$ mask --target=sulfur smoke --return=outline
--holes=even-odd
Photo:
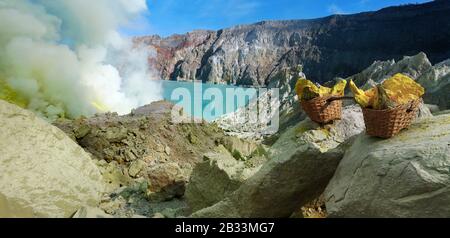
[[[61,117],[75,118],[84,115],[88,116],[97,112],[112,111],[122,114],[129,113],[131,109],[161,99],[160,85],[152,79],[157,77],[147,67],[148,50],[140,49],[132,44],[130,39],[121,36],[118,29],[126,27],[147,8],[146,0],[0,0],[0,98],[29,109],[51,120]]]

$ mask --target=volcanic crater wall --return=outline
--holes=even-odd
[[[278,76],[285,68],[300,64],[304,64],[304,70],[308,77],[318,82],[325,82],[337,77],[348,77],[366,68],[376,60],[400,59],[405,55],[414,55],[420,52],[426,52],[433,64],[450,58],[450,1],[444,0],[420,4],[386,8],[379,11],[348,15],[336,15],[318,19],[308,20],[267,21],[249,25],[242,25],[217,31],[200,30],[181,35],[175,35],[165,38],[150,36],[135,38],[135,44],[144,44],[158,52],[156,59],[150,59],[149,63],[159,69],[162,78],[170,80],[200,80],[204,82],[262,86],[278,81]]]

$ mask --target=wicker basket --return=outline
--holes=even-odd
[[[332,99],[337,99],[330,97],[318,97],[308,101],[301,101],[301,105],[303,109],[307,114],[312,121],[323,124],[324,123],[328,123],[337,120],[341,119],[342,111],[342,101],[338,100],[329,100]]]
[[[409,103],[410,104],[401,105],[393,109],[383,110],[376,110],[363,108],[364,119],[366,127],[366,133],[369,135],[382,138],[390,138],[398,134],[401,130],[406,128],[410,126],[412,122],[417,115],[421,101],[422,100],[416,100]]]

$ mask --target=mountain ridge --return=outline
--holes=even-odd
[[[275,85],[284,69],[302,64],[307,75],[317,82],[325,82],[337,77],[347,77],[356,73],[367,67],[375,60],[401,59],[405,55],[414,55],[420,52],[425,52],[434,64],[450,57],[450,33],[445,29],[450,29],[450,1],[435,1],[422,4],[414,4],[384,8],[378,11],[360,13],[348,15],[334,15],[323,18],[300,20],[263,21],[252,24],[236,26],[215,31],[205,30],[198,30],[183,34],[176,34],[168,37],[152,36],[138,37],[134,39],[136,44],[142,44],[150,49],[156,49],[157,57],[149,59],[151,67],[155,67],[161,74],[162,79],[177,80],[200,80],[204,82],[259,86]]]

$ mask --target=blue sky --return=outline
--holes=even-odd
[[[336,14],[348,14],[376,10],[389,6],[411,3],[419,3],[428,2],[431,0],[147,0],[149,11],[140,19],[136,23],[132,28],[124,31],[127,35],[137,35],[158,34],[162,36],[168,36],[175,33],[185,33],[197,29],[207,29],[216,30],[239,24],[243,24],[252,23],[264,20],[297,19],[307,19],[321,17]]]

